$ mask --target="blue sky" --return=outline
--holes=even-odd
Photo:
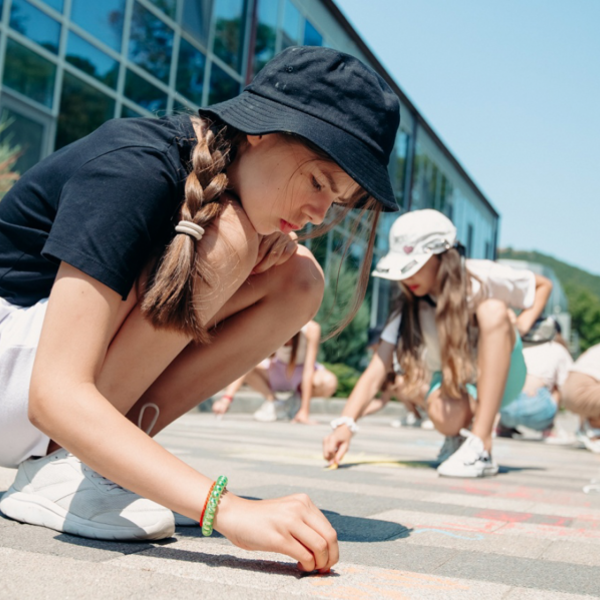
[[[600,275],[600,0],[334,0],[384,66],[501,214],[500,245],[527,250],[538,250]]]

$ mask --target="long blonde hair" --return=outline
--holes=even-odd
[[[466,393],[466,384],[473,380],[476,372],[474,359],[477,341],[475,312],[468,302],[471,291],[471,275],[467,270],[457,249],[452,248],[439,255],[440,262],[436,282],[440,293],[437,298],[435,319],[440,344],[442,368],[442,393],[451,398],[462,398]],[[408,393],[414,392],[425,377],[426,369],[423,360],[423,336],[419,319],[420,305],[425,299],[416,297],[400,282],[402,292],[398,308],[393,314],[401,313],[400,337],[397,351],[399,364],[404,374]]]
[[[197,251],[197,241],[186,234],[176,234],[158,261],[149,278],[141,305],[142,313],[155,327],[169,329],[185,333],[198,342],[207,344],[210,340],[210,335],[196,310],[194,300],[202,286],[215,287],[218,282],[218,275]],[[179,219],[192,221],[206,230],[220,216],[224,206],[220,199],[229,184],[225,170],[234,158],[237,150],[247,140],[246,136],[237,130],[218,121],[213,122],[195,117],[190,117],[197,131],[201,133],[191,154],[191,169],[185,183],[185,196],[181,205]],[[359,188],[353,196],[350,203],[324,224],[314,229],[309,237],[321,235],[343,220],[353,206],[359,205],[363,208],[357,220],[369,209],[372,230],[359,277],[359,281],[352,306],[336,331],[340,330],[348,324],[355,315],[364,297],[368,281],[375,238],[375,228],[381,206],[363,190]],[[303,144],[313,152],[318,159],[334,162],[328,155],[303,138],[282,133],[293,142]]]

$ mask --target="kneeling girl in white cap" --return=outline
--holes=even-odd
[[[365,406],[374,396],[392,365],[395,352],[407,386],[416,385],[425,376],[431,377],[426,409],[434,425],[446,438],[439,455],[438,473],[445,476],[476,477],[495,475],[499,470],[491,455],[493,425],[498,409],[518,396],[526,377],[520,334],[527,332],[543,310],[552,289],[550,280],[526,270],[517,270],[486,260],[464,260],[462,247],[456,240],[456,227],[439,211],[425,209],[404,214],[395,221],[390,233],[390,251],[378,264],[372,275],[398,282],[402,290],[398,307],[393,311],[381,337],[379,348],[351,394],[341,418],[332,421],[333,433],[324,439],[324,457],[337,465],[348,449],[352,435],[356,430],[356,421]],[[509,307],[521,309],[515,328],[508,311]]]

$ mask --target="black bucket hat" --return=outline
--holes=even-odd
[[[326,152],[338,165],[383,206],[384,211],[397,211],[398,207],[392,190],[387,167],[399,124],[399,100],[382,77],[353,56],[328,48],[304,46],[288,48],[267,63],[240,95],[232,99],[199,110],[200,116],[216,115],[224,122],[247,134],[256,135],[280,132],[294,133],[305,138]]]

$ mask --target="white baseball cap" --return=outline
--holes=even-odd
[[[372,275],[381,278],[398,281],[406,279],[418,272],[433,255],[443,253],[455,245],[457,232],[456,228],[450,220],[440,212],[432,209],[423,209],[405,213],[396,220],[390,229],[389,245],[390,249],[387,255],[380,259]]]

